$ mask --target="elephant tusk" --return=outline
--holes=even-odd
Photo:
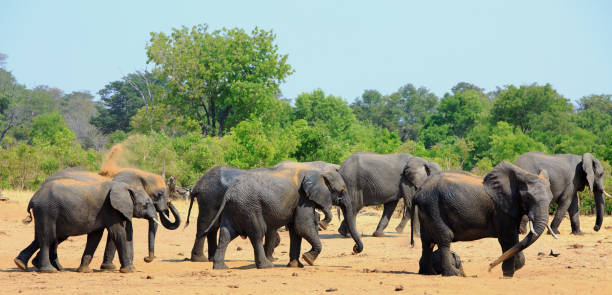
[[[550,225],[547,224],[547,228],[548,230],[555,239],[559,239],[558,237],[551,228]]]
[[[163,216],[168,220],[170,220],[169,214],[168,216],[165,212],[162,212]]]
[[[606,197],[612,197],[611,195],[604,190],[603,192]]]
[[[538,236],[538,235],[535,230],[533,226],[533,222],[530,220],[529,219],[530,232],[537,236]]]
[[[160,222],[156,219],[152,219],[154,222],[161,226]]]

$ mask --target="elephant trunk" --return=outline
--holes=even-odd
[[[171,212],[175,220],[174,222],[171,222],[168,215],[168,210],[159,212],[160,220],[163,226],[168,229],[170,230],[174,230],[178,228],[181,220],[178,211],[172,203],[168,202],[169,211]]]
[[[548,219],[548,205],[537,204],[531,207],[527,215],[531,223],[530,228],[531,229],[528,235],[510,249],[506,251],[498,258],[489,265],[489,272],[494,267],[500,263],[512,257],[521,251],[522,251],[534,243],[541,235],[547,227]]]
[[[155,252],[154,248],[156,233],[158,227],[158,223],[156,223],[154,219],[149,219],[148,241],[149,256],[144,258],[145,262],[150,262],[154,260],[155,256],[154,254]]]
[[[596,220],[594,228],[595,231],[599,231],[601,227],[603,221],[604,211],[605,200],[604,197],[605,192],[603,189],[595,192],[594,193],[595,204],[596,210]]]
[[[349,232],[353,238],[355,242],[353,249],[353,253],[360,253],[363,249],[363,245],[359,234],[356,227],[356,217],[353,211],[351,199],[347,192],[342,197],[341,208],[343,212],[344,219],[348,228]]]

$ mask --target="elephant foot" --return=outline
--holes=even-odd
[[[144,261],[147,263],[149,263],[153,261],[156,257],[154,256],[146,256],[145,258],[144,256]]]
[[[438,274],[434,271],[436,270],[431,269],[429,270],[419,269],[419,272],[418,273],[422,275],[436,275]]]
[[[397,233],[402,233],[404,229],[404,227],[397,226],[395,229]]]
[[[52,266],[56,268],[59,271],[63,271],[64,269],[62,265],[60,264],[58,259],[55,260],[51,262]]]
[[[585,234],[582,232],[583,231],[578,230],[576,231],[572,231],[571,234],[581,236]]]
[[[223,262],[219,263],[213,263],[213,269],[228,269],[228,266]]]
[[[16,258],[15,257],[14,262],[17,266],[18,267],[23,270],[26,271],[27,271],[27,262],[25,262],[18,258]]]
[[[106,271],[111,271],[116,269],[115,265],[111,263],[103,263],[100,267],[101,270]]]
[[[273,262],[278,260],[279,259],[272,256],[267,256],[266,258],[270,261],[272,261]]]
[[[316,260],[317,257],[318,256],[310,252],[307,252],[302,255],[302,259],[308,263],[309,265],[313,265],[315,260]]]
[[[375,231],[372,235],[374,237],[383,237],[385,236],[384,232]]]
[[[293,259],[295,260],[291,260],[288,264],[287,267],[295,267],[302,268],[305,266],[297,259]]]
[[[256,265],[257,268],[259,269],[270,268],[274,267],[274,264],[271,262],[267,260],[263,262]]]
[[[88,266],[79,266],[79,267],[76,271],[80,273],[91,273],[92,271],[90,267]]]
[[[128,265],[130,266],[122,267],[120,268],[120,272],[123,273],[131,273],[135,271],[135,269],[133,265]]]
[[[38,269],[38,272],[45,273],[56,273],[57,271],[57,269],[50,265],[46,266],[42,266],[42,267]]]
[[[212,260],[207,258],[205,255],[200,255],[191,253],[191,259],[189,259],[193,262],[203,262],[212,261]]]
[[[39,260],[39,256],[37,255],[32,261],[32,265],[37,268],[40,268],[41,266]]]

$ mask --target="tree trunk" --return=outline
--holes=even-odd
[[[229,115],[230,111],[231,112],[232,107],[230,104],[224,111],[222,115],[219,119],[219,124],[218,137],[222,137],[224,126],[225,121]]]

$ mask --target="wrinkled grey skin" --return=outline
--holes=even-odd
[[[352,200],[354,216],[362,207],[383,204],[384,210],[373,236],[379,237],[384,235],[384,231],[395,209],[400,198],[403,198],[405,205],[405,213],[412,206],[412,199],[421,186],[430,175],[440,172],[441,170],[438,164],[407,154],[393,154],[381,155],[372,153],[360,152],[352,155],[345,160],[341,166],[340,173],[345,181]],[[405,214],[396,231],[401,232],[411,215]],[[343,221],[338,230],[340,234],[347,236],[346,225]]]
[[[558,228],[566,212],[569,213],[572,231],[573,234],[583,234],[580,228],[578,201],[577,192],[582,191],[585,187],[589,187],[593,193],[596,206],[596,219],[594,230],[597,231],[601,228],[604,212],[604,171],[600,161],[588,153],[581,156],[577,155],[569,154],[548,155],[537,152],[531,152],[521,155],[514,163],[514,164],[532,173],[538,173],[544,169],[550,177],[550,182],[553,199],[551,203],[558,204],[557,210],[551,223],[551,227],[554,233],[559,234]],[[521,231],[525,231],[525,222],[521,226]]]
[[[89,265],[105,228],[109,231],[110,239],[118,246],[122,272],[130,272],[134,270],[133,266],[132,217],[151,219],[157,219],[154,205],[152,201],[143,190],[134,189],[123,183],[102,179],[91,179],[84,181],[76,181],[72,179],[52,178],[46,180],[30,201],[27,210],[33,213],[35,224],[35,239],[30,245],[20,252],[14,261],[21,268],[26,270],[28,260],[36,250],[40,248],[37,258],[33,262],[40,272],[55,272],[63,268],[57,259],[57,246],[69,237],[78,235],[87,234],[87,243],[78,272],[90,272]]]
[[[434,270],[436,274],[442,274],[441,257],[440,250],[438,249],[432,253],[432,265]],[[460,271],[460,276],[465,276],[465,273],[463,269],[461,260],[460,258],[454,251],[450,251],[451,253],[451,263],[454,267]],[[419,266],[420,268],[424,268],[424,260],[422,256],[419,262]]]
[[[192,189],[190,197],[190,204],[185,227],[189,224],[189,218],[194,199],[197,199],[199,211],[198,213],[196,238],[191,253],[191,261],[197,262],[208,261],[212,261],[217,245],[217,234],[219,225],[216,221],[206,235],[203,234],[221,206],[224,194],[236,178],[248,171],[229,166],[217,166],[206,172],[196,183]],[[284,161],[274,166],[267,168],[254,169],[249,171],[267,171],[281,168],[286,169],[313,169],[321,171],[337,171],[340,166],[319,161],[302,163],[290,161]],[[272,257],[274,248],[280,243],[280,238],[277,233],[267,237],[266,241],[267,249],[266,253],[270,261],[275,259]],[[325,212],[326,218],[320,224],[324,229],[331,220],[332,216],[331,211]],[[204,254],[204,244],[207,239],[208,245],[208,260]]]
[[[266,244],[276,234],[278,228],[288,225],[290,237],[290,267],[303,267],[299,258],[302,237],[312,245],[312,249],[302,255],[303,259],[312,265],[321,251],[321,244],[316,227],[315,208],[330,212],[332,204],[341,206],[350,231],[356,243],[353,250],[358,253],[364,248],[355,226],[355,218],[352,214],[351,203],[341,176],[336,172],[324,172],[313,170],[276,168],[272,169],[259,169],[246,172],[238,176],[225,193],[221,206],[213,220],[204,233],[210,230],[215,221],[220,217],[219,245],[215,252],[213,260],[213,269],[226,269],[225,254],[228,244],[238,236],[248,237],[254,249],[256,268],[265,268],[274,266],[268,258],[269,246],[263,246],[263,238],[266,237]]]
[[[461,271],[453,265],[450,250],[451,241],[469,241],[489,237],[497,238],[504,253],[498,260],[490,265],[491,268],[502,261],[503,275],[510,277],[524,265],[524,256],[521,251],[528,247],[536,241],[547,226],[548,218],[548,207],[552,198],[547,175],[543,173],[539,175],[532,174],[508,162],[502,162],[483,178],[461,171],[448,171],[437,174],[428,179],[416,196],[413,202],[419,207],[419,212],[423,262],[419,269],[419,274],[436,274],[432,262],[432,248],[437,244],[441,257],[441,274],[445,276],[461,275]],[[522,215],[527,215],[533,226],[533,229],[520,243],[517,236]]]

